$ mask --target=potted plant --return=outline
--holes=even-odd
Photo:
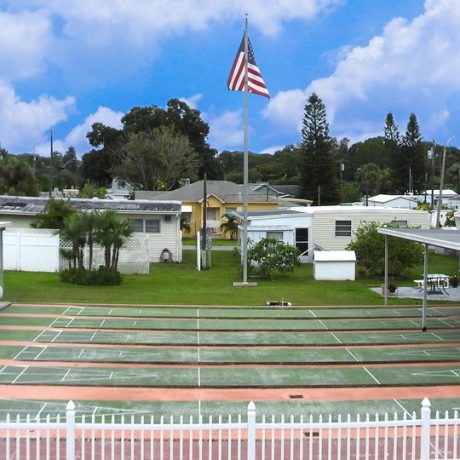
[[[457,275],[451,275],[449,278],[449,286],[453,288],[454,288],[458,287],[460,279],[460,277]]]
[[[389,282],[388,285],[388,291],[391,293],[395,293],[397,289],[398,286],[397,285],[395,282]]]

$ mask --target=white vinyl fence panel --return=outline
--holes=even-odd
[[[55,230],[47,229],[8,228],[4,233],[4,270],[10,270],[44,272],[55,272],[59,271],[59,237],[55,232]]]
[[[195,420],[191,417],[164,417],[126,416],[76,417],[75,406],[72,401],[68,402],[65,418],[58,417],[50,422],[50,415],[41,420],[28,416],[23,420],[12,420],[8,415],[5,422],[0,422],[0,459],[49,460],[104,459],[121,460],[223,459],[230,460],[324,460],[373,460],[427,460],[434,459],[445,460],[460,459],[460,419],[457,412],[432,415],[429,401],[424,399],[420,413],[404,414],[402,418],[386,414],[382,418],[375,414],[357,418],[333,416],[314,418],[310,416],[292,417],[257,417],[255,404],[251,401],[244,421],[241,415],[236,418],[227,415]]]

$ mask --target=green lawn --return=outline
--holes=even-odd
[[[260,306],[265,305],[267,300],[287,300],[295,306],[330,305],[381,305],[383,301],[382,297],[370,291],[369,287],[382,285],[382,280],[335,281],[314,281],[312,265],[306,265],[297,269],[291,274],[276,276],[274,280],[257,280],[257,287],[240,288],[234,287],[232,283],[238,280],[238,257],[231,251],[213,251],[212,256],[212,268],[198,273],[195,267],[196,251],[184,251],[184,261],[180,264],[153,264],[149,275],[125,275],[123,285],[114,287],[78,286],[62,283],[57,274],[6,271],[4,275],[5,299],[15,302],[43,302],[123,304],[194,305],[235,305],[244,306],[251,305]],[[429,271],[451,274],[458,272],[458,260],[454,257],[443,257],[430,253]],[[412,280],[419,277],[424,268],[418,267],[410,272],[406,281],[397,281],[399,285],[413,285]],[[390,304],[420,304],[419,300],[390,298]]]

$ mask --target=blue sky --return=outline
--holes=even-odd
[[[120,128],[120,118],[134,106],[156,105],[163,108],[170,98],[181,98],[200,111],[210,127],[209,144],[219,150],[243,150],[243,94],[226,90],[226,80],[242,36],[245,12],[249,14],[249,33],[257,61],[272,96],[270,100],[252,94],[249,98],[250,151],[272,153],[288,144],[298,144],[305,101],[315,91],[326,104],[331,135],[354,142],[381,134],[386,113],[392,111],[400,128],[404,132],[411,111],[417,115],[424,139],[442,144],[453,135],[453,145],[460,143],[459,123],[460,83],[460,0],[0,0],[0,143],[11,153],[35,152],[49,156],[49,134],[51,127],[55,133],[55,149],[63,152],[73,145],[80,156],[90,149],[85,136],[94,121]]]

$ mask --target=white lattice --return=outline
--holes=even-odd
[[[129,238],[120,250],[118,265],[118,269],[121,273],[130,274],[149,274],[149,259],[148,246],[146,240],[141,238]],[[105,264],[104,249],[96,244],[93,248],[93,262],[92,267],[93,269]],[[62,237],[60,239],[60,249],[72,249],[71,241]],[[84,263],[86,268],[88,268],[89,254],[89,250],[87,246],[84,249]],[[60,265],[61,270],[68,268],[68,261],[61,256]]]

